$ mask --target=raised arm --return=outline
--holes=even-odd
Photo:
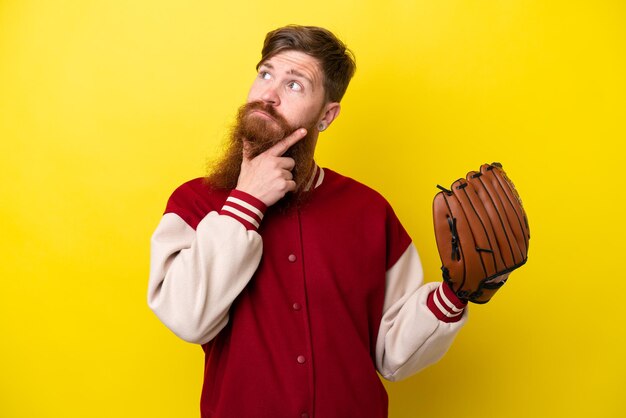
[[[291,171],[295,164],[293,159],[281,156],[307,133],[304,129],[299,129],[259,155],[251,159],[244,148],[241,169],[237,186],[227,198],[220,210],[216,208],[207,213],[200,211],[202,218],[198,220],[198,202],[208,198],[208,190],[193,188],[189,183],[182,186],[173,194],[168,205],[174,208],[163,216],[151,239],[151,261],[148,294],[148,304],[164,324],[177,335],[186,341],[203,344],[215,337],[227,324],[231,305],[248,283],[256,271],[262,255],[262,239],[257,231],[267,208],[295,188]]]
[[[256,231],[263,216],[263,208],[255,198],[237,191],[233,191],[220,211],[211,211],[199,222],[195,230],[176,213],[165,213],[151,239],[151,259],[148,295],[148,304],[163,323],[178,336],[187,341],[201,344],[209,341],[227,324],[229,307],[252,277],[259,263],[262,253],[262,238]]]

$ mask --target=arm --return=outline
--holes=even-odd
[[[252,277],[260,261],[262,253],[262,238],[255,230],[263,216],[264,207],[253,197],[234,190],[219,214],[213,210],[200,221],[195,231],[176,213],[165,213],[151,239],[151,259],[148,295],[148,304],[163,323],[178,336],[187,341],[202,344],[211,340],[226,325],[230,306]]]
[[[464,303],[454,296],[444,283],[423,283],[423,272],[420,260],[415,248],[412,243],[393,266],[387,271],[384,309],[377,340],[376,353],[376,368],[386,380],[396,381],[408,377],[427,366],[436,362],[445,354],[455,337],[468,318]]]
[[[244,147],[241,169],[236,189],[231,192],[219,214],[215,211],[208,213],[198,224],[195,230],[176,213],[166,213],[152,236],[151,245],[151,262],[148,295],[148,304],[163,323],[182,339],[191,342],[203,344],[214,338],[227,324],[231,305],[248,283],[256,271],[262,255],[262,237],[256,232],[266,209],[296,187],[291,171],[295,164],[293,159],[282,156],[290,147],[304,137],[306,130],[299,129],[254,158],[250,158]],[[195,206],[195,200],[188,201],[184,197],[173,203],[184,210]]]

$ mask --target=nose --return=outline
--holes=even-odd
[[[263,102],[269,105],[276,106],[280,105],[280,97],[278,94],[274,85],[268,85],[262,92],[260,97]]]

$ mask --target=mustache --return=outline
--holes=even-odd
[[[254,101],[245,104],[241,106],[240,111],[245,116],[249,115],[255,111],[261,111],[265,113],[274,119],[281,125],[289,126],[288,122],[279,114],[273,106],[264,102],[260,101]]]
[[[292,127],[288,121],[276,110],[274,106],[261,101],[255,101],[244,104],[240,107],[239,111],[238,120],[240,121],[243,119],[248,117],[256,111],[260,111],[271,117],[277,123],[280,128],[284,133],[285,136],[292,131],[293,131],[297,128]]]

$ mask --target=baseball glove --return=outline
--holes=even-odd
[[[518,193],[499,163],[481,165],[480,172],[472,171],[467,174],[466,179],[459,179],[452,184],[450,190],[438,185],[441,191],[435,197],[433,203],[433,212],[436,241],[442,264],[443,278],[460,299],[477,303],[486,303],[505,282],[510,272],[526,263],[530,236],[527,218]]]

